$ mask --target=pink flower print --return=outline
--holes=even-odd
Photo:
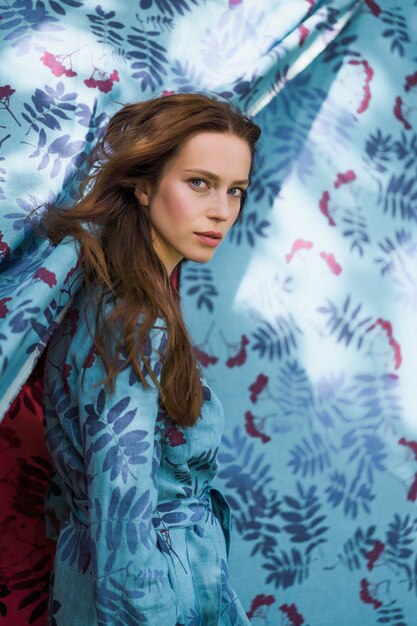
[[[356,179],[356,175],[354,171],[352,170],[347,170],[347,171],[343,173],[343,172],[337,174],[337,177],[335,183],[334,181],[334,186],[336,189],[345,184],[347,184],[355,180]]]
[[[315,0],[306,0],[306,2],[310,5],[308,10],[307,15],[309,15],[314,9],[315,4]]]
[[[65,55],[53,55],[52,53],[45,51],[43,55],[40,59],[45,66],[51,69],[54,76],[59,77],[63,75],[68,77],[72,77],[77,76],[77,73],[73,71],[72,67],[71,58],[71,54]],[[68,58],[69,66],[67,68],[64,64]]]
[[[308,28],[304,25],[302,24],[298,27],[299,35],[299,46],[301,47],[304,43],[310,32]]]
[[[175,94],[176,92],[172,90],[171,91],[167,90],[163,90],[162,92],[162,96],[167,96]]]
[[[362,65],[364,69],[365,75],[365,80],[363,88],[363,96],[360,104],[357,110],[357,113],[362,113],[367,110],[370,101],[372,97],[370,89],[370,83],[373,77],[374,73],[373,69],[366,60],[361,61],[357,60],[352,60],[348,62],[351,65]]]
[[[21,125],[9,107],[10,101],[11,96],[15,93],[16,90],[12,88],[9,84],[0,87],[0,103],[1,107],[8,111],[13,118],[20,127]]]
[[[328,219],[328,222],[330,226],[335,226],[336,224],[333,218],[330,213],[330,209],[329,205],[330,201],[330,195],[328,191],[324,191],[320,200],[319,203],[320,212]]]
[[[308,250],[312,249],[314,245],[312,241],[307,241],[302,239],[298,239],[296,240],[295,240],[289,253],[285,255],[285,259],[287,263],[291,262],[295,254],[301,250]]]
[[[45,283],[51,288],[55,285],[57,284],[57,282],[56,275],[52,272],[48,270],[45,268],[39,268],[34,275],[34,278],[42,280]]]
[[[0,300],[0,319],[4,319],[9,312],[9,310],[6,304],[7,302],[11,300],[11,298],[9,297],[5,297],[1,299]]]
[[[324,252],[321,252],[319,256],[324,260],[329,268],[333,274],[338,275],[342,272],[342,267],[336,260],[333,254],[331,253],[327,253],[323,251]]]
[[[98,88],[98,90],[104,93],[108,93],[113,88],[114,82],[119,82],[119,76],[117,70],[114,69],[111,74],[107,74],[107,73],[97,68],[94,68],[93,72],[89,78],[84,80],[85,85],[90,88]],[[98,79],[94,77],[97,71]]]
[[[388,342],[393,352],[394,360],[394,365],[395,369],[399,369],[402,363],[402,355],[401,348],[400,344],[396,340],[393,335],[393,330],[391,322],[388,321],[381,318],[378,318],[375,323],[368,328],[367,332],[371,331],[379,326],[385,332],[387,336]]]

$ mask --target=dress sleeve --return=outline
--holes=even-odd
[[[91,558],[91,569],[98,622],[101,626],[119,625],[175,626],[179,620],[178,601],[169,579],[167,562],[157,547],[157,536],[152,524],[152,515],[157,503],[157,474],[160,458],[160,446],[157,431],[158,389],[149,376],[150,387],[146,388],[140,383],[131,367],[125,368],[117,375],[114,393],[107,394],[102,380],[105,373],[101,360],[96,356],[93,364],[86,368],[83,385],[81,381],[82,367],[79,371],[79,411],[88,489],[89,515],[89,535]],[[160,372],[159,350],[164,342],[165,332],[153,328],[149,347],[152,370],[159,376]]]

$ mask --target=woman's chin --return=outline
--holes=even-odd
[[[197,252],[192,253],[191,252],[189,256],[185,257],[190,261],[197,263],[205,263],[211,260],[211,259],[214,255],[215,251],[215,249],[209,249],[207,250],[201,250]]]

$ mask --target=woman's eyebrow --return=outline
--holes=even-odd
[[[188,172],[192,172],[201,174],[213,179],[213,180],[218,181],[220,180],[220,177],[215,174],[205,170],[196,168],[191,168],[193,169],[186,169],[183,171]],[[242,180],[237,180],[232,183],[233,184],[249,184],[249,183],[248,179],[244,179]]]

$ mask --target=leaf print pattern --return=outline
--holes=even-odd
[[[10,510],[0,517],[3,584],[0,588],[0,614],[8,621],[44,625],[53,547],[39,531],[49,465],[43,450],[30,450],[25,423],[42,423],[43,390],[40,381],[47,342],[66,353],[80,323],[67,309],[79,289],[78,250],[68,242],[53,248],[35,234],[45,200],[68,206],[78,197],[89,153],[119,104],[171,93],[208,89],[254,113],[263,131],[245,209],[209,267],[186,262],[181,271],[181,300],[195,340],[195,355],[226,405],[225,439],[208,443],[176,425],[159,409],[153,427],[141,425],[134,370],[123,370],[124,390],[117,399],[102,398],[100,384],[79,409],[68,399],[79,367],[93,379],[100,360],[91,345],[77,365],[70,359],[55,363],[49,394],[64,420],[48,431],[48,445],[56,450],[56,464],[72,473],[71,489],[84,483],[84,455],[102,460],[76,502],[79,518],[64,517],[61,566],[80,572],[81,581],[103,563],[83,529],[91,489],[102,479],[112,485],[112,499],[93,498],[99,542],[111,556],[113,544],[130,559],[143,547],[145,555],[156,547],[164,565],[144,565],[136,573],[150,584],[126,589],[126,605],[118,615],[123,625],[150,619],[147,610],[131,608],[146,604],[151,588],[162,594],[189,569],[185,554],[220,530],[211,506],[211,476],[219,469],[217,480],[228,500],[222,507],[225,534],[227,502],[233,511],[232,554],[227,577],[211,595],[222,598],[219,611],[226,625],[247,623],[242,606],[234,615],[230,580],[254,624],[282,623],[327,626],[344,623],[339,604],[328,600],[341,586],[357,623],[414,624],[417,473],[413,449],[415,318],[417,295],[415,215],[416,211],[417,135],[414,2],[330,0],[324,3],[301,0],[284,7],[282,0],[261,7],[253,0],[209,4],[191,0],[142,0],[137,11],[74,0],[2,1],[0,27],[11,62],[4,64],[0,100],[4,120],[0,129],[0,197],[4,204],[0,220],[0,406],[3,414],[23,385],[0,430],[1,449],[17,458],[1,475]],[[120,580],[113,576],[97,581],[100,614],[105,624],[124,589]],[[66,507],[61,480],[52,478],[46,516],[51,535],[55,536]],[[193,626],[205,624],[201,602],[194,599],[175,613],[172,623]],[[176,481],[176,491],[150,511],[162,468]],[[65,609],[57,584],[50,598],[50,622],[59,626]],[[216,401],[206,387],[205,411],[215,411]],[[131,476],[147,472],[147,484],[142,491]],[[27,81],[16,80],[17,66]],[[326,608],[317,623],[317,606]],[[293,599],[299,590],[304,602]]]
[[[82,621],[96,607],[99,624],[113,624],[116,618],[125,623],[176,623],[188,609],[197,610],[202,619],[212,610],[208,605],[182,604],[173,586],[172,563],[188,572],[188,595],[193,588],[188,569],[194,569],[194,561],[186,562],[187,549],[181,545],[183,529],[191,531],[215,553],[212,532],[229,533],[229,527],[221,528],[223,516],[217,517],[211,501],[209,480],[216,474],[218,447],[223,417],[220,406],[208,387],[204,385],[205,408],[203,414],[207,423],[193,429],[192,436],[185,435],[184,430],[173,423],[158,403],[158,390],[153,382],[146,390],[136,378],[133,382],[130,368],[124,368],[117,378],[114,394],[108,394],[100,381],[106,371],[98,355],[92,364],[85,365],[92,340],[86,324],[80,323],[85,305],[85,295],[79,293],[53,338],[47,352],[45,370],[45,401],[46,443],[67,501],[72,503],[64,512],[55,561],[51,605],[56,607],[54,616],[58,624],[63,617],[68,602],[65,598],[69,579],[80,587],[79,604],[73,618]],[[166,331],[155,326],[145,351],[153,371],[160,377],[160,359],[166,344]],[[239,610],[245,625],[248,621],[234,591],[235,601],[225,612],[224,624],[235,623]],[[220,564],[214,568],[213,606],[220,599]],[[178,473],[180,467],[187,468],[187,488],[183,490]],[[94,313],[89,307],[89,324],[94,324]],[[65,368],[57,367],[56,363],[65,363]]]

